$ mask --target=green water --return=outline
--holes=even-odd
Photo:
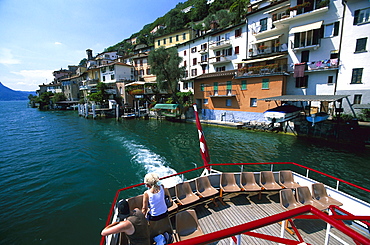
[[[130,120],[117,122],[113,119],[95,120],[81,118],[74,111],[41,111],[26,107],[27,101],[0,102],[1,110],[0,121],[1,129],[0,148],[1,154],[0,189],[0,244],[98,244],[100,239],[100,231],[104,227],[111,203],[117,189],[141,182],[145,173],[154,171],[162,176],[201,166],[202,162],[199,152],[199,144],[195,123],[176,123],[154,120]],[[327,173],[370,189],[369,173],[370,150],[365,148],[351,148],[347,146],[337,146],[326,143],[313,142],[282,134],[266,133],[207,126],[203,125],[204,131],[210,152],[212,163],[263,162],[289,161],[298,163]],[[370,202],[370,196],[343,185],[342,190],[353,191],[355,195]],[[125,194],[129,196],[141,193],[144,189],[138,188]],[[219,170],[240,170],[235,167],[225,166]],[[174,184],[178,179],[170,179],[164,185]],[[248,170],[261,170],[263,167],[253,167]],[[196,173],[184,175],[191,179]]]

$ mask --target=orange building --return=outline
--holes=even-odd
[[[198,107],[202,109],[203,115],[203,119],[211,120],[240,121],[263,121],[263,112],[276,106],[274,102],[266,102],[258,99],[285,95],[287,74],[281,72],[252,74],[243,75],[241,69],[237,70],[213,73],[205,74],[197,77],[195,81],[194,93],[194,97]]]

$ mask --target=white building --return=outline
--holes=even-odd
[[[338,78],[336,90],[336,94],[341,95],[350,95],[349,97],[350,103],[356,106],[370,103],[370,69],[368,61],[370,60],[370,54],[368,51],[368,41],[370,34],[370,1],[361,0],[349,0],[344,2],[345,4],[345,8],[343,22],[343,34],[340,54],[341,66]],[[348,106],[344,102],[345,112],[350,113]]]

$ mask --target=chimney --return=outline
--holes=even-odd
[[[87,56],[87,60],[92,60],[92,50],[91,49],[87,49],[86,52]]]

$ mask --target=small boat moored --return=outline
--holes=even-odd
[[[268,121],[272,123],[278,123],[287,121],[292,119],[296,117],[300,114],[300,110],[302,110],[298,107],[293,105],[283,105],[265,111],[264,114],[264,118]]]
[[[330,115],[324,112],[320,112],[318,113],[312,114],[306,117],[306,119],[307,121],[312,123],[312,125],[313,127],[315,123],[321,122],[327,120],[329,116]]]

